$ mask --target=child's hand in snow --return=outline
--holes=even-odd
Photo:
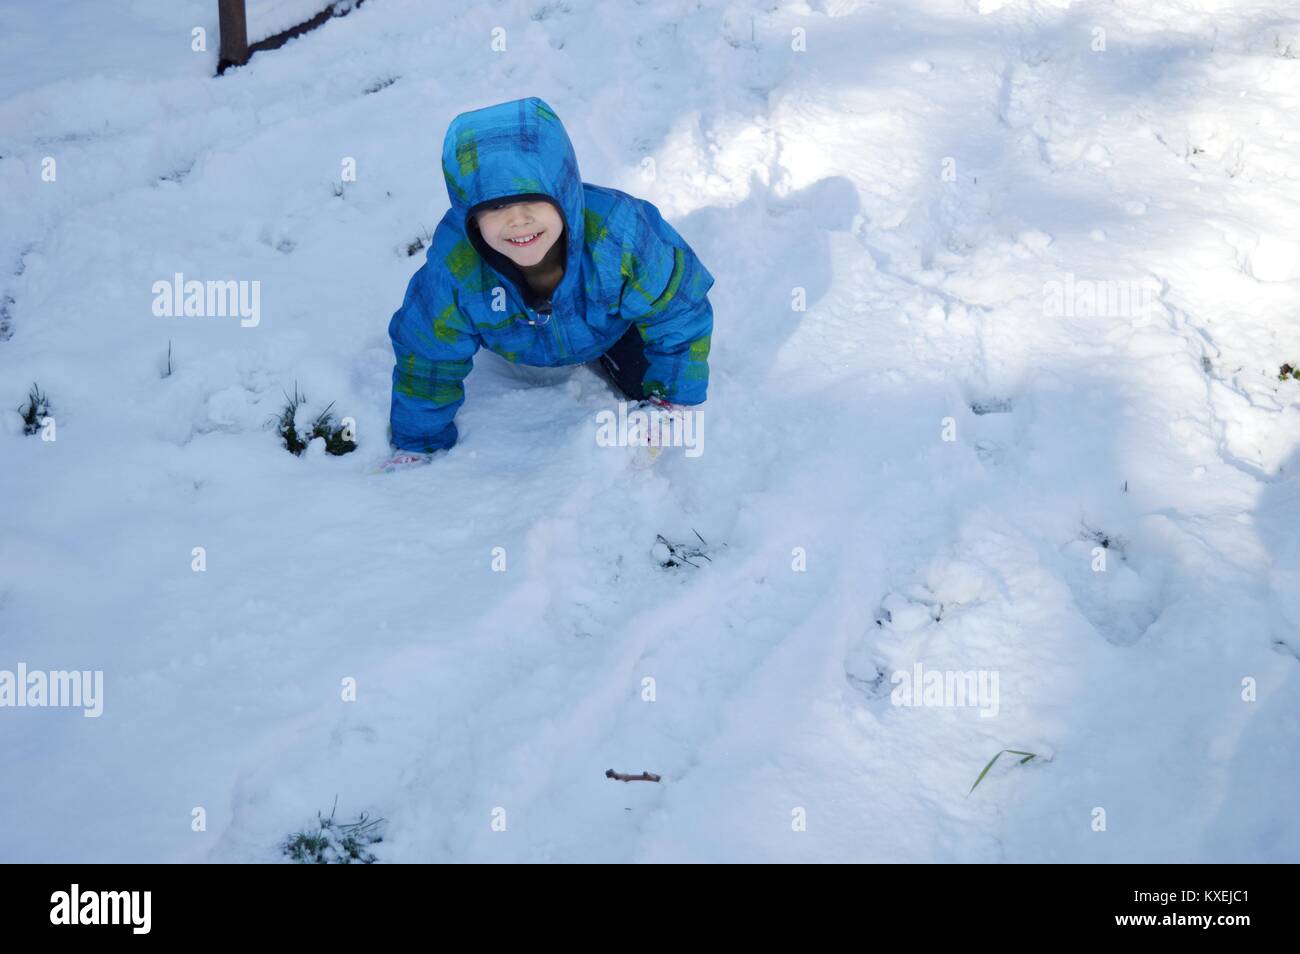
[[[633,464],[634,469],[643,470],[654,464],[662,451],[662,442],[672,443],[674,430],[679,424],[662,416],[684,411],[683,407],[667,401],[657,396],[653,395],[638,402],[636,408],[651,416],[652,420],[648,422],[644,430],[638,427],[629,436],[631,442],[641,448]],[[657,426],[653,419],[656,414],[660,416]]]
[[[393,455],[379,464],[377,468],[377,472],[390,473],[399,470],[404,470],[427,463],[432,459],[432,455],[427,453],[418,453],[399,450]]]
[[[685,411],[684,407],[667,401],[657,396],[653,395],[641,400],[636,407],[643,410],[652,415],[656,414],[663,415]]]

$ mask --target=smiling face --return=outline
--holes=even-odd
[[[524,268],[538,265],[559,240],[563,229],[563,223],[557,208],[548,201],[531,201],[511,202],[476,213],[476,221],[483,238],[489,246],[510,258],[517,265]]]

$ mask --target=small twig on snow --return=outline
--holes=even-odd
[[[662,777],[656,774],[644,771],[638,775],[633,775],[615,772],[613,769],[609,769],[604,775],[608,778],[625,782],[638,781],[660,782]]]

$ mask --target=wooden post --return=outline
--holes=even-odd
[[[229,66],[241,66],[248,62],[249,56],[247,34],[245,0],[218,0],[219,8],[219,23],[220,43],[218,75],[222,74]]]
[[[219,6],[220,47],[217,75],[222,75],[229,68],[245,65],[254,53],[281,48],[288,40],[302,35],[328,22],[331,18],[344,16],[361,6],[366,0],[328,0],[324,9],[305,21],[271,36],[249,44],[247,34],[245,0],[218,0]]]

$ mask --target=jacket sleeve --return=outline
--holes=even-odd
[[[459,437],[453,418],[464,400],[464,379],[472,368],[472,358],[481,345],[480,337],[459,307],[448,283],[440,279],[431,260],[419,269],[409,283],[402,306],[393,315],[388,326],[395,357],[390,418],[392,444],[401,450],[425,452],[452,448]]]
[[[648,364],[642,384],[644,390],[676,404],[691,405],[705,402],[709,372],[707,360],[710,350],[713,316],[707,294],[715,280],[684,241],[677,246],[648,230],[634,248],[623,252],[624,283],[619,312],[634,321],[645,344],[644,351]]]

